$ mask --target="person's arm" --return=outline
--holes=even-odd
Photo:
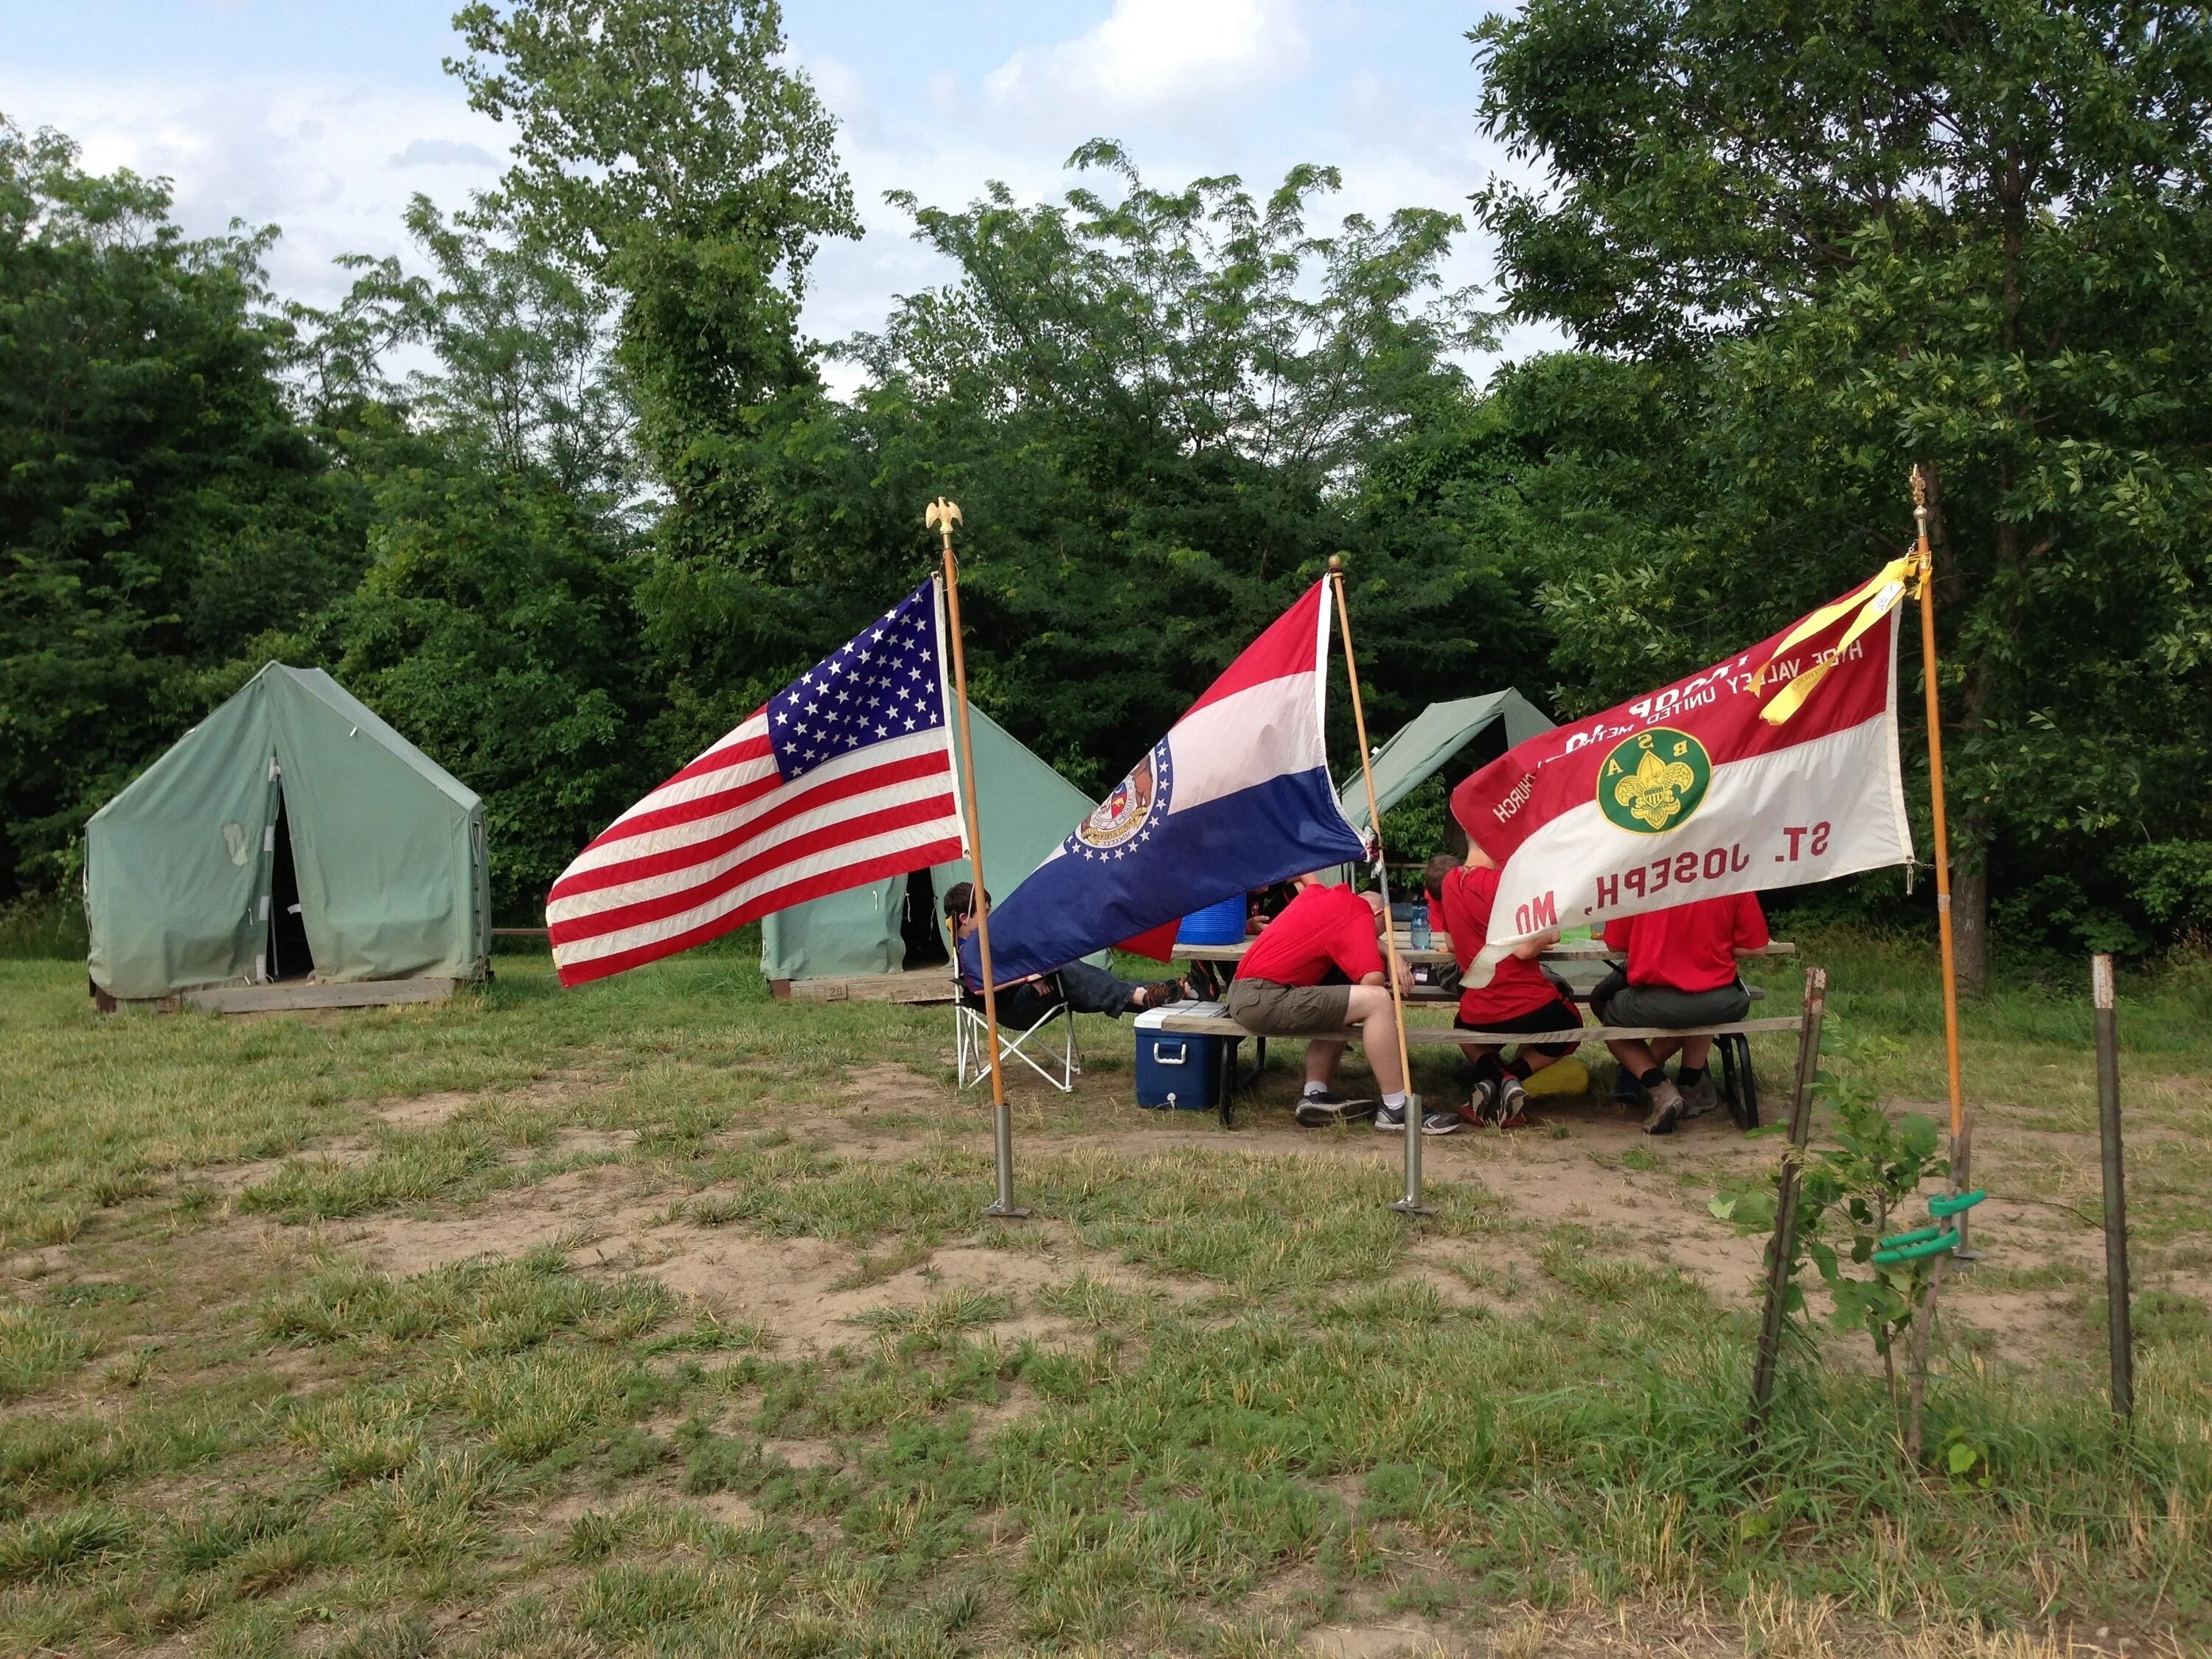
[[[1516,958],[1525,961],[1534,959],[1557,943],[1561,936],[1559,930],[1555,928],[1535,938],[1523,942],[1513,947],[1510,953]]]
[[[1756,894],[1745,894],[1737,908],[1735,932],[1735,951],[1737,955],[1752,955],[1764,950],[1771,940],[1769,927]]]

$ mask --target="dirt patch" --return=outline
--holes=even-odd
[[[610,1130],[569,1127],[556,1131],[552,1150],[559,1156],[618,1153],[635,1146],[640,1137],[635,1130],[627,1128]]]
[[[816,1439],[772,1439],[763,1443],[763,1457],[781,1462],[792,1469],[836,1468],[842,1467],[845,1458],[831,1443]]]
[[[1062,1323],[1025,1310],[1034,1291],[1071,1276],[1083,1264],[1076,1261],[979,1248],[949,1246],[873,1285],[841,1289],[854,1271],[850,1247],[810,1238],[763,1239],[730,1229],[705,1229],[681,1223],[647,1230],[595,1246],[610,1267],[649,1274],[683,1295],[697,1298],[722,1314],[760,1324],[782,1345],[801,1352],[866,1340],[872,1334],[869,1316],[920,1313],[927,1303],[961,1288],[1006,1293],[1013,1310],[1006,1318],[966,1327],[970,1334],[1046,1340],[1066,1335]]]
[[[416,1131],[438,1127],[471,1106],[479,1103],[484,1097],[464,1091],[447,1091],[413,1097],[386,1100],[374,1103],[369,1109],[386,1124],[396,1129]]]
[[[1474,1651],[1464,1638],[1441,1633],[1424,1620],[1381,1625],[1341,1624],[1319,1627],[1307,1632],[1300,1646],[1317,1659],[1431,1659],[1435,1656],[1460,1656]]]
[[[532,1186],[497,1192],[468,1214],[435,1217],[380,1217],[331,1230],[331,1243],[361,1251],[374,1266],[401,1274],[418,1273],[483,1255],[506,1259],[547,1243],[567,1243],[573,1260],[592,1261],[594,1247],[640,1232],[665,1213],[665,1205],[639,1197],[634,1174],[621,1166],[602,1165],[561,1175]]]

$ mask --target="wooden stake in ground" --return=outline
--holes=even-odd
[[[976,923],[988,1062],[993,1091],[996,1188],[994,1202],[983,1212],[988,1218],[1024,1218],[1030,1212],[1014,1204],[1010,1109],[1006,1097],[996,1014],[994,975],[989,935],[988,908],[976,798],[953,530],[963,522],[957,504],[940,496],[926,509],[926,526],[939,531],[942,538],[944,577],[958,730],[963,808],[971,875],[971,907]]]
[[[1826,986],[1826,969],[1816,966],[1807,970],[1796,1073],[1773,1234],[1769,1244],[1767,1285],[1755,1363],[1751,1430],[1754,1440],[1763,1431],[1770,1405],[1778,1362],[1795,1249],[1801,1165],[1809,1136],[1811,1091],[1819,1060]]]
[[[2102,953],[2093,956],[2093,982],[2103,1174],[2112,1409],[2124,1421],[2132,1419],[2132,1346],[2126,1213],[2120,1111],[2115,984],[2112,957]]]
[[[1346,602],[1341,556],[1331,555],[1328,567],[1345,656],[1370,823],[1375,837],[1375,867],[1378,890],[1384,903],[1383,933],[1386,948],[1386,974],[1392,999],[1401,1085],[1407,1101],[1405,1127],[1405,1192],[1390,1207],[1406,1215],[1432,1213],[1422,1199],[1421,1111],[1413,1090],[1401,981],[1401,963],[1395,945],[1395,922],[1391,912],[1377,796],[1373,781],[1369,744]]]
[[[1911,478],[1917,534],[1915,560],[1915,594],[1919,603],[1930,776],[1935,872],[1938,895],[1939,939],[1944,1004],[1952,1191],[1966,1188],[1971,1160],[1971,1134],[1963,1102],[1955,955],[1942,751],[1929,525],[1931,469],[1924,464],[1915,466]],[[1956,1219],[1960,1255],[1966,1254],[1968,1216],[1962,1211]]]

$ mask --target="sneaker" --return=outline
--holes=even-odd
[[[1494,1113],[1497,1096],[1496,1085],[1492,1079],[1483,1079],[1473,1082],[1468,1103],[1459,1111],[1464,1121],[1479,1126],[1488,1121]]]
[[[1501,1128],[1527,1127],[1528,1092],[1522,1080],[1509,1074],[1504,1080],[1499,1097],[1496,1119]]]
[[[1372,1126],[1377,1132],[1402,1132],[1406,1126],[1406,1109],[1403,1106],[1394,1107],[1386,1103],[1378,1103],[1373,1116]]]
[[[1462,1125],[1461,1116],[1455,1109],[1425,1109],[1422,1118],[1421,1127],[1423,1134],[1432,1136],[1447,1134],[1457,1132]]]
[[[1683,1112],[1685,1102],[1681,1094],[1674,1083],[1663,1080],[1649,1091],[1652,1103],[1651,1109],[1643,1126],[1644,1133],[1656,1135],[1672,1133]]]
[[[1717,1109],[1720,1103],[1719,1095],[1711,1071],[1707,1068],[1692,1085],[1684,1087],[1678,1085],[1684,1102],[1682,1115],[1685,1120],[1698,1117]]]
[[[1325,1090],[1321,1092],[1305,1094],[1301,1097],[1295,1111],[1296,1121],[1303,1127],[1316,1128],[1328,1127],[1342,1120],[1354,1103],[1331,1090]]]

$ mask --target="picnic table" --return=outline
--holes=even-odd
[[[1758,1087],[1752,1071],[1748,1037],[1757,1033],[1801,1030],[1802,1016],[1755,1018],[1681,1030],[1643,1027],[1584,1026],[1576,1030],[1512,1036],[1512,1043],[1553,1043],[1571,1041],[1642,1040],[1690,1036],[1713,1036],[1723,1073],[1723,1087],[1739,1125],[1747,1130],[1759,1125]],[[1255,1084],[1266,1064],[1267,1036],[1248,1031],[1211,1005],[1191,1005],[1165,1011],[1160,1022],[1163,1030],[1224,1037],[1221,1115],[1228,1121],[1230,1096],[1242,1081],[1237,1073],[1237,1048],[1248,1036],[1255,1042],[1255,1068],[1249,1081]],[[1588,968],[1620,956],[1596,940],[1576,940],[1547,948],[1537,959],[1542,963]],[[1228,945],[1176,945],[1174,956],[1182,960],[1231,964],[1240,962],[1254,940]],[[1453,963],[1448,933],[1434,933],[1431,948],[1415,951],[1406,932],[1395,935],[1399,956],[1410,965]],[[1449,1026],[1416,1025],[1408,1018],[1404,1030],[1408,1047],[1464,1044],[1473,1035]],[[1457,994],[1435,986],[1418,985],[1403,999],[1409,1008],[1456,1005]],[[1740,958],[1791,957],[1796,953],[1793,941],[1773,941],[1759,950],[1736,952]],[[1358,1042],[1359,1029],[1301,1036],[1293,1041],[1310,1041],[1316,1037]],[[1587,1003],[1591,985],[1570,983],[1577,1000]],[[1752,987],[1753,1000],[1763,1000],[1764,992]]]
[[[1255,938],[1231,944],[1204,945],[1178,942],[1173,950],[1174,958],[1195,962],[1239,963],[1255,941]],[[1455,961],[1447,931],[1433,931],[1431,947],[1415,951],[1407,933],[1401,931],[1395,935],[1399,957],[1412,965],[1449,963]],[[1547,946],[1538,960],[1546,963],[1578,963],[1608,959],[1622,954],[1595,940],[1579,940]],[[1756,951],[1737,952],[1740,957],[1788,957],[1796,953],[1794,942],[1775,941]]]

